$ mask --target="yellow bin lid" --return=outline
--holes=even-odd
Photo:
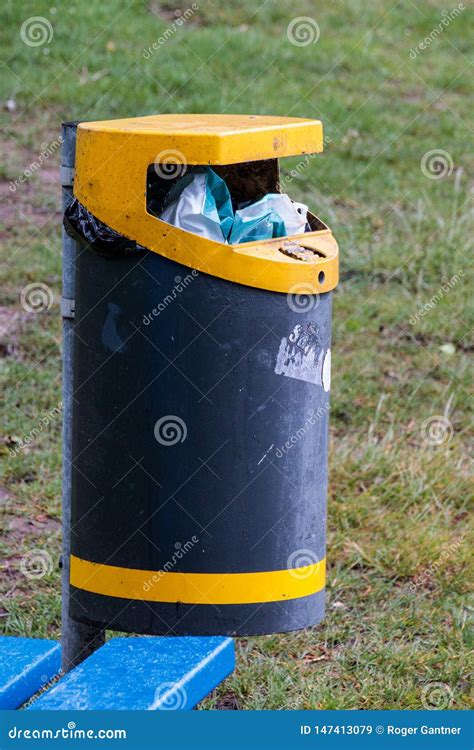
[[[151,165],[170,163],[176,165],[228,165],[318,152],[323,150],[321,122],[317,120],[257,115],[177,115],[168,114],[136,118],[79,123],[77,133],[74,195],[93,215],[116,231],[154,252],[196,270],[231,281],[273,291],[312,294],[329,291],[336,286],[338,275],[338,247],[328,227],[296,236],[297,252],[284,247],[286,238],[280,238],[231,246],[192,234],[165,222],[148,212],[146,202],[147,171]]]
[[[319,120],[261,115],[207,114],[164,114],[143,117],[81,123],[78,131],[107,134],[111,139],[125,141],[130,147],[137,137],[141,148],[147,150],[151,147],[156,162],[178,161],[181,154],[183,162],[192,165],[214,164],[221,165],[321,152],[323,148],[322,124]]]

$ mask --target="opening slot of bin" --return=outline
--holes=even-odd
[[[256,202],[271,193],[281,193],[281,189],[279,177],[279,159],[268,159],[263,161],[244,162],[227,165],[211,165],[214,172],[225,181],[230,192],[234,212],[244,205]],[[168,195],[178,181],[189,171],[202,168],[206,165],[188,167],[184,164],[163,164],[155,163],[148,166],[146,177],[146,210],[150,215],[160,218]],[[314,232],[325,231],[329,228],[315,215],[308,211],[307,216],[308,231]]]

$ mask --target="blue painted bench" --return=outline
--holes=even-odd
[[[0,709],[16,709],[21,705],[59,673],[61,662],[61,656],[60,645],[53,641],[19,637],[1,636],[0,641]]]
[[[234,670],[235,663],[234,646],[231,638],[215,637],[118,637],[109,641],[51,687],[31,704],[28,710],[190,710]],[[17,652],[23,648],[26,655],[28,644],[48,644],[54,646],[57,658],[50,670],[36,671],[36,680],[23,679],[23,693],[16,692],[15,704],[4,705],[0,700],[0,708],[16,708],[40,689],[42,684],[37,675],[44,677],[43,684],[58,672],[59,664],[59,645],[49,642],[26,639],[7,639],[26,642],[17,646]],[[0,638],[0,661],[3,661],[3,643],[7,638]],[[28,670],[26,665],[23,670],[24,679]],[[0,691],[2,682],[0,671]]]

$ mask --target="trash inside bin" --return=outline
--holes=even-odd
[[[287,194],[269,194],[258,201],[236,211],[229,239],[229,244],[236,244],[273,238],[291,236],[305,232],[307,224],[307,205],[291,201]]]
[[[268,194],[254,202],[247,200],[241,194],[239,207],[234,214],[231,195],[225,182],[209,167],[197,167],[178,179],[170,189],[164,201],[164,208],[160,215],[161,220],[187,231],[217,241],[232,244],[289,236],[304,232],[307,225],[307,206],[291,201],[288,195],[279,193]]]
[[[308,207],[304,204],[293,201],[284,193],[270,193],[254,202],[240,200],[238,209],[234,212],[231,195],[225,182],[209,167],[197,167],[177,180],[166,195],[160,215],[161,220],[186,231],[221,243],[236,244],[280,237],[289,237],[312,230],[307,219]],[[104,253],[125,254],[140,251],[135,242],[116,232],[91,214],[78,200],[74,199],[64,213],[64,225],[68,234],[83,245]]]
[[[181,177],[171,189],[166,198],[165,207],[160,217],[163,221],[195,234],[220,242],[226,242],[233,223],[233,211],[231,197],[225,182],[209,166],[201,169],[197,169]]]

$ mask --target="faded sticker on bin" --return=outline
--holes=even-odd
[[[309,322],[303,325],[297,324],[289,335],[281,340],[274,373],[319,385],[328,393],[330,386],[331,354],[330,349],[324,349],[321,344],[321,337],[319,328],[316,323]]]

